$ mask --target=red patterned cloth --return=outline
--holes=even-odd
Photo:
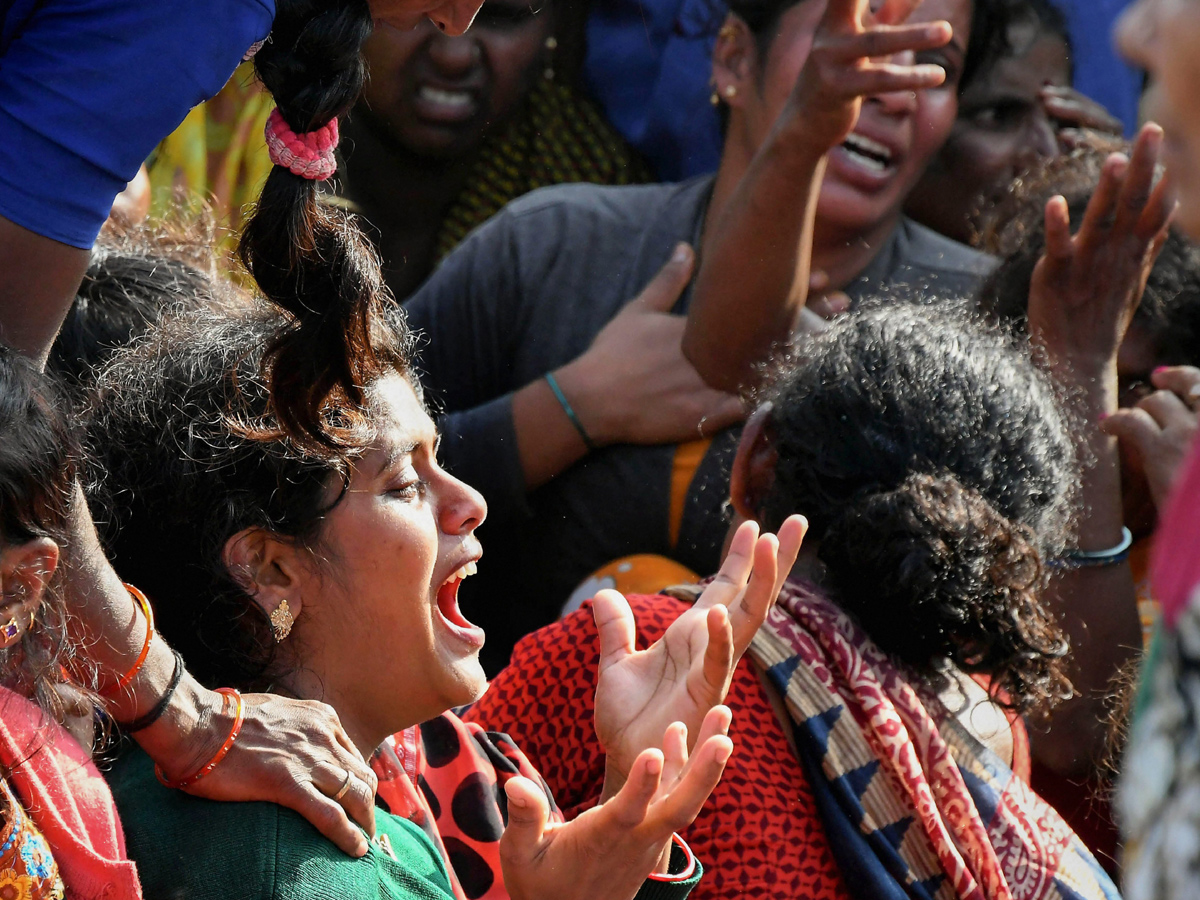
[[[828,843],[812,792],[757,675],[745,659],[736,669],[729,700],[735,715],[730,735],[736,748],[723,778],[694,823],[682,834],[707,871],[691,895],[694,900],[741,897],[816,900],[851,900]],[[523,639],[516,647],[509,667],[495,679],[486,695],[463,715],[470,722],[511,734],[545,778],[568,818],[593,805],[603,785],[604,755],[593,734],[593,706],[599,645],[590,609],[584,609]],[[686,605],[670,597],[629,596],[638,624],[637,646],[642,649],[658,639]]]
[[[479,725],[467,724],[450,712],[393,736],[372,757],[372,766],[379,778],[378,797],[393,814],[409,819],[429,836],[446,861],[453,889],[458,900],[508,900],[499,858],[499,841],[503,832],[507,806],[504,784],[518,774],[545,786],[545,782],[507,735],[486,733]],[[552,821],[564,821],[547,789]]]

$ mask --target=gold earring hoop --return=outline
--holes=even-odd
[[[288,637],[295,621],[285,598],[271,613],[269,618],[276,643],[280,643]]]
[[[555,79],[554,58],[554,54],[558,46],[557,38],[552,35],[545,39],[544,46],[547,52],[547,56],[546,65],[543,72],[543,77],[548,81],[552,81]]]

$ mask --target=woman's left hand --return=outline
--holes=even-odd
[[[633,900],[649,874],[666,872],[673,834],[690,825],[719,781],[734,746],[726,734],[732,717],[727,707],[716,707],[705,718],[696,742],[698,749],[689,758],[687,730],[682,723],[674,723],[664,732],[661,749],[645,749],[631,766],[629,779],[614,797],[565,824],[549,824],[547,799],[541,788],[528,779],[516,776],[504,784],[508,800],[508,825],[499,844],[506,889],[512,900]]]
[[[670,723],[681,721],[691,734],[697,734],[710,709],[723,702],[736,665],[771,608],[799,552],[808,523],[800,516],[791,516],[783,523],[777,535],[759,535],[756,523],[744,522],[735,534],[720,572],[694,605],[679,616],[656,643],[645,650],[635,651],[635,623],[630,606],[618,591],[600,591],[592,603],[602,648],[595,702],[595,731],[608,756],[604,796],[611,796],[623,782],[640,753],[657,745]]]
[[[1129,160],[1116,153],[1107,160],[1078,232],[1072,236],[1066,201],[1061,195],[1048,202],[1045,216],[1046,252],[1036,266],[1030,284],[1028,315],[1030,337],[1046,351],[1052,365],[1064,365],[1074,376],[1086,379],[1109,373],[1115,379],[1116,354],[1143,293],[1145,282],[1165,238],[1173,207],[1165,179],[1153,184],[1162,140],[1162,129],[1150,123],[1141,130]]]
[[[1039,96],[1046,113],[1058,126],[1060,139],[1068,150],[1078,145],[1086,132],[1098,132],[1103,135],[1120,137],[1124,130],[1122,122],[1110,113],[1103,105],[1068,86],[1047,85],[1041,89]]]

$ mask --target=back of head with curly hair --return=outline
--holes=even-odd
[[[947,660],[966,672],[984,672],[1017,709],[1041,708],[1070,693],[1062,667],[1066,638],[1039,599],[1045,582],[1044,561],[1061,551],[1068,538],[1076,470],[1075,446],[1050,381],[1031,364],[1028,353],[956,311],[893,305],[866,309],[839,322],[805,348],[804,356],[783,366],[767,396],[773,403],[766,430],[778,457],[770,491],[762,502],[764,527],[776,526],[793,511],[806,514],[826,584],[842,607],[855,616],[879,646],[926,677],[935,680]]]

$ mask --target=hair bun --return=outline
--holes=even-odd
[[[961,484],[953,475],[912,474],[895,490],[862,492],[827,529],[817,553],[826,566],[840,606],[855,615],[880,648],[933,675],[945,659],[967,672],[991,672],[993,687],[1022,700],[1021,708],[1040,705],[1069,694],[1069,685],[1060,671],[1060,659],[1068,649],[1052,615],[1040,605],[1039,596],[1045,580],[1041,558],[1030,531],[1004,517],[980,493]]]

